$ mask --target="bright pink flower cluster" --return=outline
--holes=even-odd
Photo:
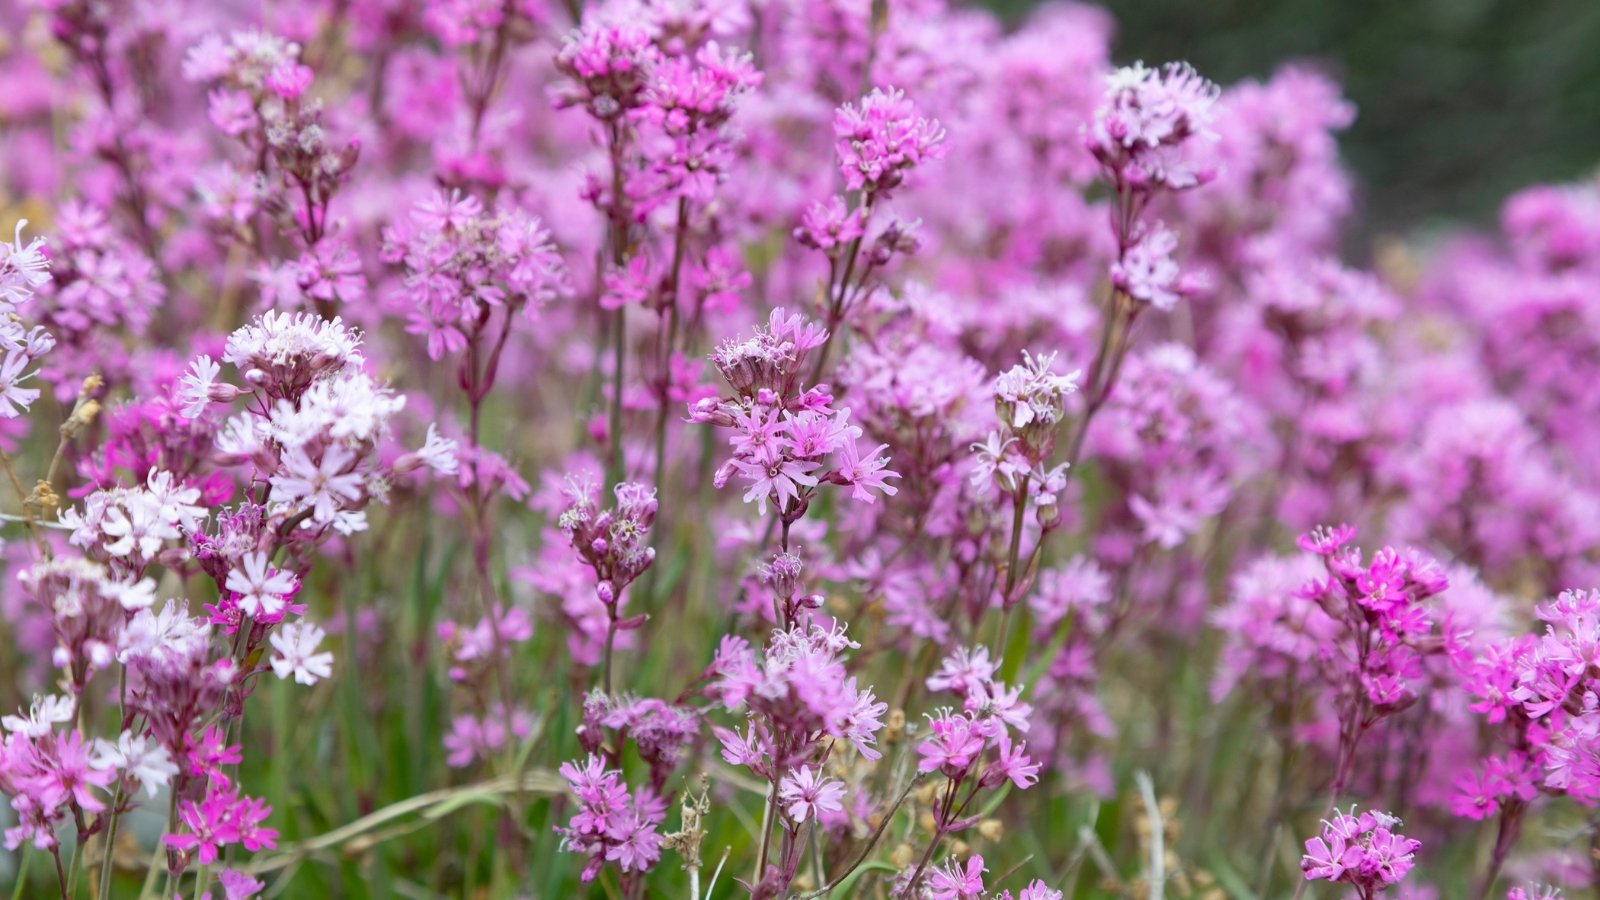
[[[1420,842],[1398,833],[1400,820],[1386,813],[1369,811],[1357,815],[1353,808],[1349,814],[1334,810],[1332,818],[1325,821],[1321,836],[1307,840],[1302,866],[1307,880],[1325,879],[1332,882],[1350,884],[1361,900],[1370,900],[1400,882],[1413,867],[1415,851],[1421,846]]]

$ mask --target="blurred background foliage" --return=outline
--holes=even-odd
[[[1267,76],[1286,59],[1310,59],[1339,78],[1360,112],[1341,144],[1358,177],[1365,224],[1376,230],[1413,229],[1461,219],[1480,222],[1492,217],[1504,196],[1533,182],[1573,180],[1591,173],[1600,157],[1600,0],[1100,0],[1117,20],[1116,62],[1187,60],[1219,84]],[[991,6],[1015,23],[1037,5],[1033,0],[987,0]]]

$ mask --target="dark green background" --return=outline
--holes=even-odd
[[[1506,194],[1532,182],[1582,178],[1600,161],[1600,0],[1276,0],[1105,0],[1118,23],[1113,55],[1116,62],[1186,60],[1220,83],[1269,75],[1283,60],[1311,58],[1338,77],[1358,109],[1358,119],[1342,141],[1346,157],[1358,175],[1365,222],[1376,229],[1429,227],[1445,219],[1488,219]],[[991,0],[991,5],[1015,22],[1035,4],[1029,0]]]

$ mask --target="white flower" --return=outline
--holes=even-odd
[[[113,556],[152,559],[159,553],[165,540],[181,538],[181,534],[173,522],[164,517],[161,502],[144,491],[130,490],[123,494],[119,503],[106,509],[100,530],[108,537],[117,539],[107,544],[105,550]]]
[[[294,591],[297,581],[293,574],[276,568],[269,568],[267,555],[259,551],[244,555],[241,560],[242,565],[234,567],[229,573],[225,583],[226,588],[239,594],[238,607],[252,617],[272,616],[281,612],[287,604],[287,596]]]
[[[136,581],[109,581],[105,586],[105,593],[116,599],[123,609],[132,612],[148,608],[155,602],[156,584],[153,579],[147,577]]]
[[[274,671],[282,680],[292,676],[297,683],[308,685],[315,684],[319,679],[330,677],[333,658],[332,652],[316,652],[325,635],[323,629],[308,622],[295,622],[287,625],[271,636],[270,641],[279,654],[273,658],[271,664]]]
[[[41,697],[36,695],[27,713],[23,715],[0,717],[0,724],[9,732],[32,738],[41,737],[50,733],[54,725],[71,721],[75,713],[75,701],[70,696],[52,695]]]
[[[186,603],[169,599],[159,613],[150,608],[140,610],[129,621],[120,638],[117,659],[124,663],[137,657],[178,659],[189,657],[203,650],[211,631],[203,620],[189,617]]]
[[[313,463],[303,448],[294,448],[283,457],[281,471],[271,477],[271,501],[294,503],[305,499],[313,506],[315,521],[325,524],[332,522],[340,507],[360,500],[363,481],[361,474],[343,471],[355,458],[354,453],[339,446],[330,446],[324,450],[321,462]]]
[[[235,463],[253,459],[265,453],[270,434],[270,425],[258,416],[241,414],[228,420],[216,438],[215,446],[222,460]]]
[[[429,424],[425,444],[416,454],[427,466],[440,474],[453,475],[458,471],[458,445],[455,440],[441,437],[438,433],[436,424]]]
[[[162,510],[162,518],[193,531],[205,516],[205,508],[195,503],[200,497],[200,487],[179,487],[178,481],[171,472],[152,470],[145,484],[150,496]]]
[[[338,513],[331,522],[331,527],[341,535],[348,536],[367,531],[369,527],[366,511],[362,510],[346,510]]]
[[[206,515],[206,510],[195,502],[200,499],[201,491],[196,487],[181,487],[171,472],[152,470],[147,480],[147,490],[160,507],[163,518],[193,532],[197,526],[198,521]]]
[[[178,400],[183,404],[182,412],[185,417],[192,419],[197,418],[204,413],[212,401],[210,395],[212,387],[216,384],[221,370],[220,365],[207,355],[202,355],[192,362],[190,368],[182,378],[178,392]]]
[[[22,411],[26,411],[39,396],[41,391],[31,388],[22,388],[20,383],[33,375],[23,371],[32,359],[27,353],[20,351],[12,351],[7,353],[3,364],[0,364],[0,418],[16,418]]]
[[[300,375],[313,375],[349,369],[359,370],[364,361],[359,351],[360,339],[358,334],[347,329],[339,317],[327,322],[314,313],[267,312],[259,319],[234,331],[228,339],[223,356],[224,361],[231,363],[252,383],[258,383],[250,374],[257,371],[263,379],[275,370],[298,369]]]
[[[0,301],[4,301],[0,311],[9,312],[11,308],[31,298],[35,289],[50,281],[49,260],[43,253],[44,238],[36,237],[24,247],[22,240],[22,231],[28,220],[21,220],[17,223],[14,241],[10,243],[0,242]]]
[[[144,736],[136,736],[124,730],[115,744],[101,739],[96,741],[95,754],[92,762],[98,769],[120,769],[127,776],[132,776],[138,780],[149,797],[154,797],[160,787],[165,786],[178,771],[167,750],[158,744],[151,745]]]

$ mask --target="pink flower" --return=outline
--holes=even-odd
[[[611,829],[611,841],[605,852],[605,859],[617,862],[623,872],[648,871],[659,859],[662,840],[656,830],[655,823],[645,820],[635,813]]]
[[[1181,298],[1195,294],[1204,286],[1204,281],[1194,275],[1185,276],[1173,256],[1177,248],[1177,235],[1160,222],[1142,232],[1111,267],[1111,282],[1135,300],[1162,310],[1171,310]]]
[[[790,501],[798,501],[801,487],[815,487],[819,480],[808,473],[817,468],[819,463],[799,460],[784,460],[771,464],[760,464],[734,458],[732,465],[739,470],[750,484],[743,498],[746,503],[757,502],[759,515],[766,516],[767,500],[775,497],[780,510],[785,509]]]
[[[849,209],[843,198],[836,195],[823,202],[817,202],[810,205],[802,216],[801,224],[794,231],[796,239],[804,245],[822,250],[831,254],[837,249],[861,237],[864,232],[864,209]]]
[[[1359,848],[1347,845],[1345,838],[1337,834],[1327,834],[1323,837],[1312,838],[1305,842],[1306,852],[1303,857],[1302,868],[1307,879],[1341,880],[1347,870],[1359,864],[1364,857]]]
[[[1182,190],[1198,186],[1216,176],[1214,170],[1196,159],[1192,145],[1197,137],[1209,142],[1212,109],[1220,93],[1218,87],[1202,78],[1187,64],[1175,63],[1156,70],[1138,63],[1114,71],[1107,77],[1105,95],[1084,135],[1089,149],[1121,184]]]
[[[983,895],[985,888],[982,876],[986,869],[982,856],[975,854],[969,857],[964,867],[951,858],[941,866],[930,871],[924,886],[928,900],[975,900]]]
[[[260,827],[260,823],[270,814],[270,808],[259,800],[238,794],[236,788],[215,789],[199,803],[186,800],[179,802],[179,822],[185,831],[167,834],[164,839],[167,846],[190,853],[201,865],[209,865],[219,858],[220,850],[230,844],[240,844],[252,852],[276,847],[277,831]]]
[[[1357,888],[1361,896],[1370,897],[1401,881],[1414,864],[1414,852],[1421,844],[1392,830],[1400,824],[1398,819],[1385,813],[1369,812],[1356,816],[1353,811],[1347,814],[1336,811],[1331,821],[1325,821],[1321,836],[1306,841],[1302,867],[1306,879],[1347,883]]]
[[[978,646],[973,648],[959,647],[950,655],[943,660],[938,671],[926,680],[926,686],[931,691],[951,691],[960,696],[965,696],[987,684],[997,671],[995,664],[991,661],[988,647]]]
[[[306,66],[286,60],[272,69],[266,80],[267,87],[280,97],[287,100],[297,100],[310,85],[313,78],[312,70]]]
[[[751,766],[760,763],[764,755],[753,732],[746,734],[733,730],[718,727],[712,729],[722,746],[721,755],[730,765]]]
[[[986,736],[968,717],[945,711],[930,719],[931,736],[917,745],[916,751],[921,758],[917,768],[921,772],[941,771],[949,777],[955,778],[972,766],[986,746]]]
[[[1002,734],[996,741],[997,757],[984,776],[985,783],[997,786],[1008,779],[1020,790],[1026,790],[1038,782],[1038,774],[1042,767],[1040,763],[1034,762],[1025,754],[1025,745],[1018,744],[1014,748],[1009,737]]]
[[[1451,799],[1451,812],[1455,815],[1476,820],[1491,818],[1499,812],[1500,786],[1497,781],[1484,773],[1468,771],[1461,774],[1456,780],[1454,793]]]
[[[899,478],[899,473],[886,469],[890,459],[882,453],[889,445],[879,444],[863,458],[855,441],[851,439],[845,439],[835,452],[836,477],[844,484],[852,486],[852,499],[869,504],[875,503],[874,490],[890,496],[899,493],[897,488],[884,482],[888,478]]]
[[[665,809],[654,802],[645,790],[630,796],[622,782],[620,771],[606,769],[604,761],[592,754],[581,764],[566,762],[558,770],[579,802],[579,806],[567,826],[555,829],[562,837],[562,849],[589,856],[582,877],[585,882],[593,880],[607,860],[617,862],[624,873],[648,871],[659,859],[662,840],[656,829]]]
[[[117,774],[114,768],[93,757],[91,744],[74,730],[57,736],[52,753],[42,755],[46,779],[52,793],[71,800],[87,812],[99,812],[105,808],[105,803],[96,796],[92,789],[104,789],[116,780]]]
[[[247,900],[255,896],[265,888],[265,882],[233,869],[223,869],[219,875],[219,882],[224,892],[223,900]]]
[[[845,787],[841,781],[823,776],[820,770],[814,770],[806,765],[797,770],[786,774],[779,785],[779,796],[788,815],[797,823],[804,823],[811,815],[841,810]]]

